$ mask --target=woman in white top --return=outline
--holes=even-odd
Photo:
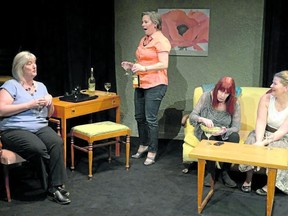
[[[250,133],[245,143],[250,144],[261,146],[267,146],[284,148],[288,148],[288,80],[288,70],[275,73],[271,86],[271,90],[261,97],[258,106],[256,126],[255,130]],[[288,195],[288,170],[278,170],[276,180],[276,187]],[[239,167],[240,171],[247,173],[246,179],[241,188],[243,192],[251,192],[251,184],[254,170],[252,166],[240,165]],[[257,195],[267,195],[267,185],[261,188],[256,190]]]

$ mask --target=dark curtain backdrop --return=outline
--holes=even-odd
[[[13,57],[20,50],[28,50],[36,54],[38,58],[38,74],[37,79],[44,82],[53,96],[62,95],[65,91],[70,91],[74,86],[79,85],[83,88],[87,88],[87,81],[90,71],[90,67],[94,67],[96,82],[96,89],[104,89],[102,84],[106,81],[112,82],[112,91],[116,91],[114,48],[114,0],[108,0],[101,3],[101,7],[93,5],[98,3],[88,0],[33,0],[27,1],[12,0],[8,1],[1,1],[0,6],[1,33],[0,36],[0,56],[3,50]],[[288,17],[286,12],[288,7],[288,1],[284,0],[265,0],[264,31],[264,41],[263,86],[268,87],[271,83],[275,73],[282,70],[288,69],[288,63],[287,59],[288,53]],[[0,72],[1,75],[11,75],[11,68],[9,71],[5,70]]]
[[[87,81],[90,74],[90,68],[93,67],[96,81],[96,89],[104,90],[103,83],[109,81],[112,83],[112,91],[116,91],[114,49],[114,0],[107,0],[101,4],[101,7],[91,0],[39,0],[21,1],[12,0],[0,2],[1,36],[1,40],[0,49],[8,51],[11,56],[11,65],[13,58],[19,50],[29,50],[37,56],[38,76],[34,79],[44,82],[48,88],[49,92],[54,96],[62,95],[66,92],[70,92],[76,85],[80,85],[82,89],[87,88]],[[11,75],[11,69],[8,71],[1,71],[1,75]]]
[[[271,85],[273,78],[274,74],[280,71],[288,69],[288,18],[287,13],[288,5],[288,1],[284,0],[265,0],[265,19],[264,48],[264,54],[263,77],[263,86],[268,87]]]

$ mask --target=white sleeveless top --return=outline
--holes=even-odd
[[[268,117],[267,124],[271,127],[277,129],[280,127],[283,122],[287,119],[288,115],[288,107],[281,111],[280,112],[276,110],[275,103],[275,97],[271,95],[268,109]]]

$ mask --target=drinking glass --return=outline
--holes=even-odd
[[[207,144],[211,144],[209,140],[210,140],[210,138],[212,135],[212,133],[207,131],[204,131],[205,134],[208,140]]]
[[[125,62],[123,66],[122,64],[123,69],[124,67],[125,73],[124,75],[127,76],[131,74],[127,71],[130,70],[131,70],[134,64],[135,62],[136,64],[136,59],[134,59],[134,63],[130,62]]]
[[[39,106],[36,108],[32,108],[32,110],[33,114],[37,117],[35,118],[41,118],[42,116],[44,106]]]
[[[274,141],[274,134],[273,133],[269,133],[266,131],[265,133],[265,137],[263,138],[267,139],[268,143],[268,145],[266,145],[267,150],[272,150],[272,148]],[[271,145],[272,143],[272,147]]]
[[[104,82],[104,88],[106,89],[107,93],[107,95],[109,95],[109,91],[111,87],[111,83],[110,82],[106,82],[105,84]]]

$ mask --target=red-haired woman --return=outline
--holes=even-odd
[[[198,102],[191,113],[189,117],[190,122],[195,128],[194,132],[196,137],[200,140],[208,138],[203,131],[200,126],[202,124],[210,128],[214,127],[218,127],[222,128],[218,132],[214,134],[208,139],[228,142],[239,143],[239,135],[241,115],[240,108],[240,104],[236,97],[235,82],[233,78],[225,76],[227,77],[222,77],[211,91],[205,92],[203,93]],[[231,164],[229,163],[222,163],[221,166],[220,175],[223,182],[225,186],[230,187],[236,187],[237,185],[230,177],[228,174]],[[208,174],[205,179],[205,186],[209,186],[207,180],[210,179],[210,175],[215,181],[215,173],[216,169],[214,161],[207,161],[206,164]]]

